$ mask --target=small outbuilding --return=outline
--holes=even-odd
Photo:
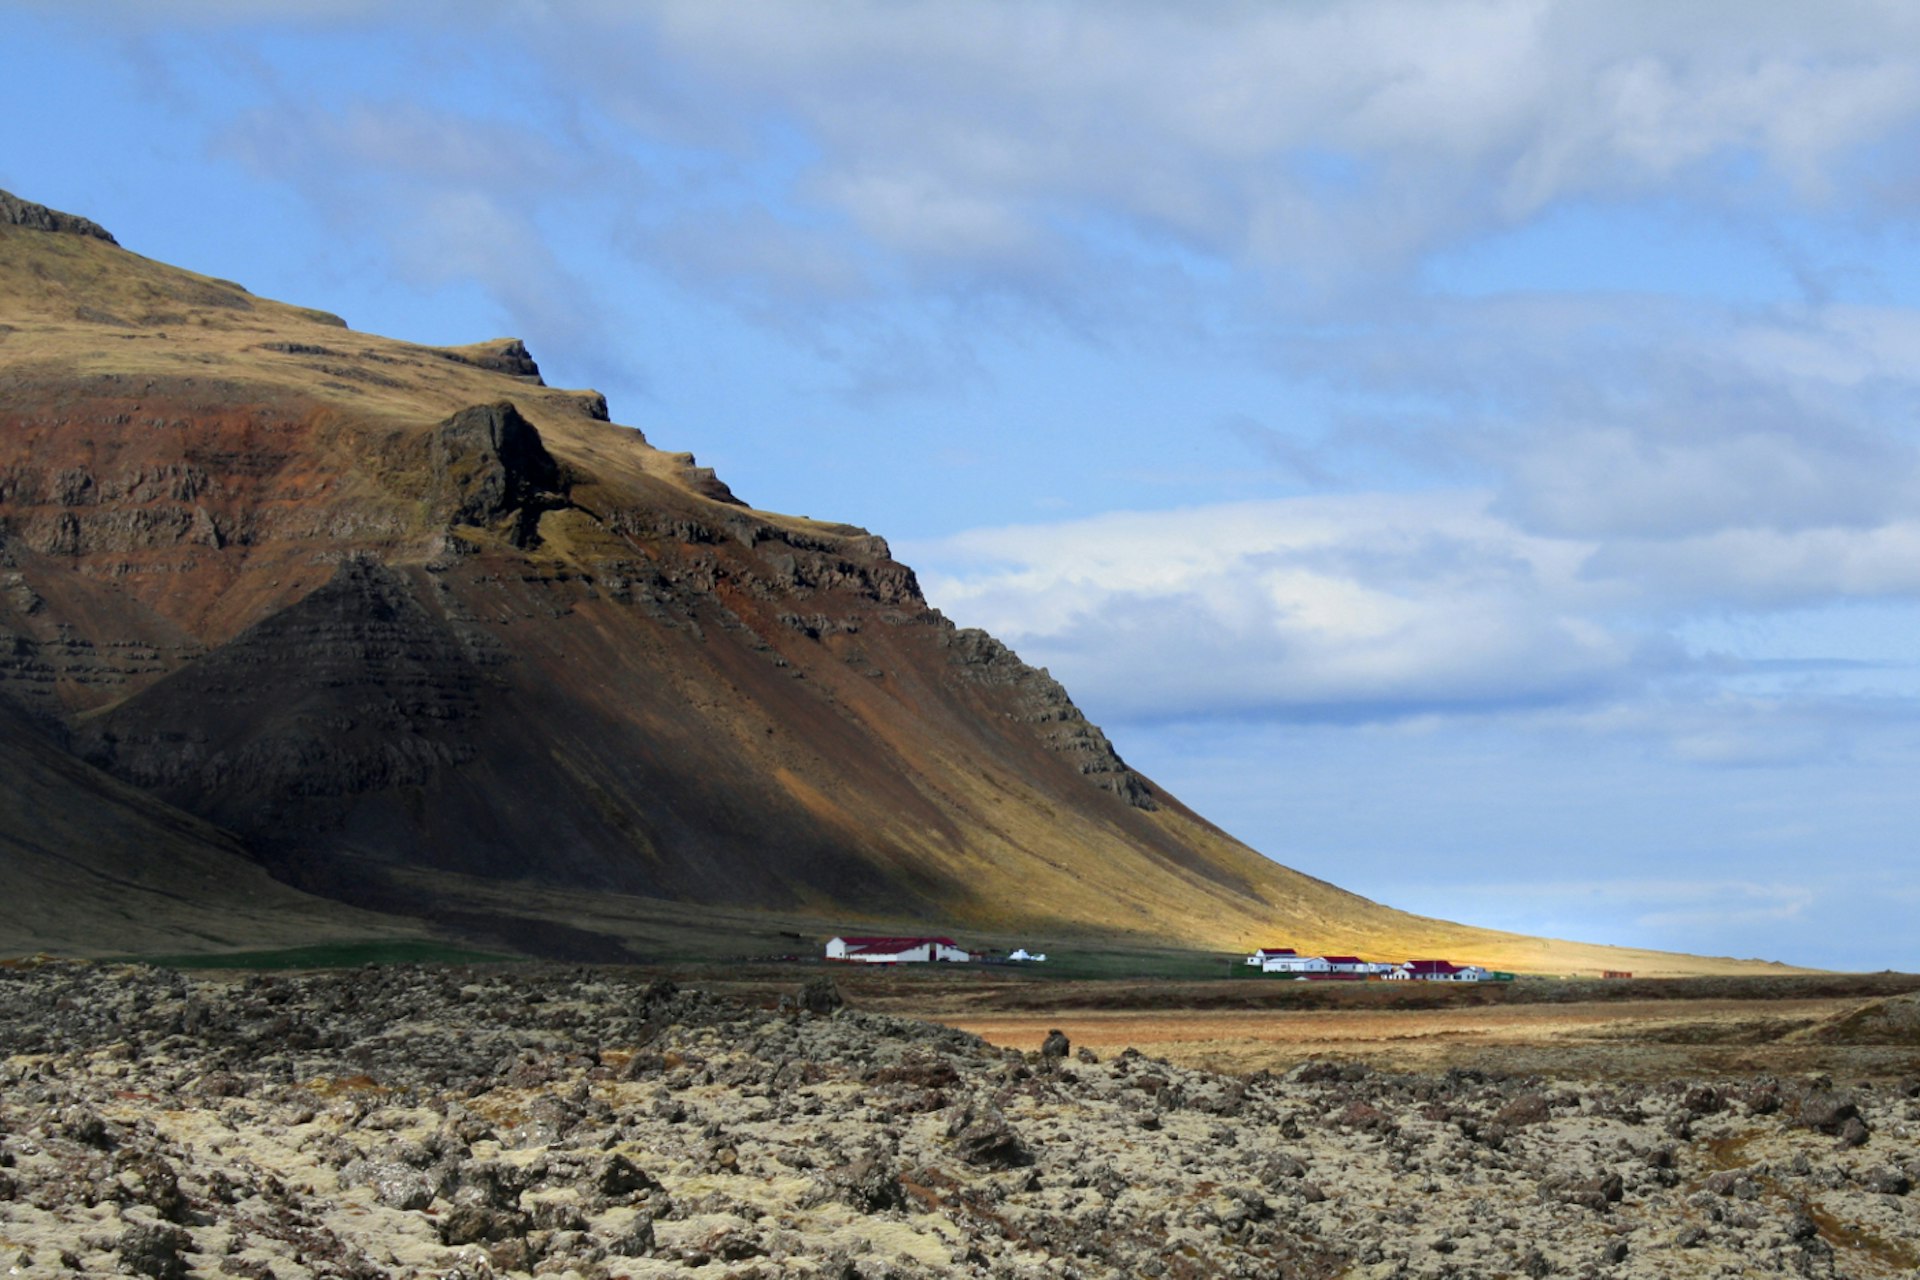
[[[1264,968],[1266,961],[1272,958],[1289,957],[1296,955],[1294,948],[1270,947],[1262,947],[1247,957],[1245,963],[1250,966]]]

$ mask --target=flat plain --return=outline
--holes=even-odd
[[[1281,1072],[1315,1058],[1362,1062],[1381,1070],[1427,1072],[1466,1069],[1589,1081],[1649,1081],[1682,1077],[1736,1077],[1763,1073],[1828,1074],[1847,1079],[1896,1080],[1920,1072],[1920,1027],[1884,1025],[1870,1014],[1889,998],[1920,990],[1920,975],[1886,973],[1610,981],[1527,979],[1511,984],[1308,983],[1254,977],[1197,981],[1142,979],[1050,980],[1036,972],[835,968],[834,976],[858,1008],[939,1021],[1006,1048],[1033,1050],[1057,1027],[1076,1043],[1106,1054],[1130,1048],[1182,1065],[1223,1073]],[[743,996],[769,998],[779,983],[772,968],[744,975],[705,970],[684,976]]]

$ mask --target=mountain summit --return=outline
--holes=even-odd
[[[487,895],[507,918],[549,893],[608,903],[1081,934],[1235,948],[1272,941],[1403,954],[1416,949],[1523,965],[1547,944],[1406,916],[1277,865],[1227,836],[1130,768],[1057,682],[984,633],[955,626],[924,601],[912,571],[866,530],[752,509],[688,454],[663,451],[610,417],[600,394],[550,388],[518,340],[436,348],[355,332],[333,317],[135,256],[93,223],[0,194],[0,735],[46,782],[0,811],[0,848],[123,885],[128,859],[243,867],[257,902],[284,895],[295,935],[341,903],[449,920],[448,894]],[[1553,963],[1619,964],[1617,958],[1554,943]],[[71,909],[72,947],[106,946]],[[253,940],[181,927],[207,945]],[[373,917],[338,915],[329,926],[350,932]],[[155,892],[177,904],[195,896],[173,883]]]

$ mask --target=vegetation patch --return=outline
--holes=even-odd
[[[211,954],[119,957],[122,961],[175,969],[288,970],[317,970],[359,967],[363,965],[511,963],[525,958],[509,954],[479,951],[430,940],[392,940],[351,943],[324,944],[292,948]]]
[[[1811,1033],[1813,1038],[1829,1043],[1844,1044],[1920,1046],[1920,997],[1908,995],[1872,1003],[1831,1022]]]
[[[1838,1250],[1847,1250],[1861,1254],[1898,1274],[1904,1274],[1920,1268],[1920,1254],[1907,1242],[1889,1240],[1865,1227],[1843,1221],[1831,1213],[1817,1206],[1809,1206],[1809,1215],[1817,1227],[1820,1237]]]

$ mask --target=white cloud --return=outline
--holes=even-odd
[[[1911,15],[1882,4],[1827,7],[1619,4],[1604,9],[1531,0],[1372,0],[1351,3],[1189,8],[1061,2],[959,9],[932,1],[840,4],[829,23],[806,7],[683,0],[634,14],[626,5],[584,4],[572,9],[616,49],[664,51],[700,71],[709,91],[678,100],[696,116],[748,108],[784,114],[805,129],[819,153],[807,194],[842,212],[895,252],[946,259],[975,252],[996,263],[1011,247],[1060,246],[1075,216],[1092,210],[1181,237],[1192,248],[1236,262],[1314,276],[1393,270],[1442,237],[1525,219],[1556,199],[1665,190],[1702,167],[1747,155],[1800,199],[1820,201],[1852,176],[1853,153],[1920,116],[1920,47]],[[627,100],[647,90],[609,84],[622,64],[600,57],[599,88]]]
[[[770,121],[798,133],[806,160],[783,173],[770,199],[837,215],[889,253],[943,267],[975,260],[992,276],[1014,255],[1028,263],[1091,253],[1116,271],[1129,265],[1079,234],[1089,220],[1127,224],[1231,263],[1329,287],[1398,273],[1442,240],[1526,220],[1557,200],[1684,192],[1713,204],[1749,202],[1768,184],[1815,206],[1843,192],[1868,206],[1888,191],[1887,174],[1854,164],[1861,150],[1920,124],[1920,23],[1905,7],[1868,0],[1813,6],[1725,1],[1679,7],[1643,0],[1596,6],[1548,0],[1402,0],[1174,6],[1072,0],[961,7],[942,0],[844,0],[828,16],[812,5],[734,0],[664,0],[644,6],[593,0],[412,6],[403,16],[361,0],[200,0],[151,15],[126,5],[91,5],[146,32],[267,22],[508,51],[528,69],[499,87],[572,100],[638,141],[707,150],[741,165],[767,160]],[[410,152],[423,168],[462,159],[459,146]],[[1728,183],[1729,161],[1752,161],[1753,179]]]
[[[1109,715],[1141,720],[1257,716],[1405,719],[1437,711],[1461,716],[1571,711],[1560,723],[1584,732],[1652,737],[1675,758],[1712,765],[1766,764],[1837,754],[1852,710],[1805,690],[1762,697],[1732,691],[1750,669],[1687,642],[1690,620],[1869,599],[1920,599],[1920,520],[1894,520],[1867,528],[1729,529],[1664,539],[1543,537],[1501,516],[1485,492],[1288,499],[983,530],[901,549],[921,567],[929,597],[962,622],[995,631],[1036,663],[1051,665]]]
[[[1627,676],[1647,658],[1639,641],[1584,617],[1574,605],[1588,590],[1579,577],[1585,546],[1530,537],[1487,515],[1484,494],[1298,499],[1159,513],[1115,514],[1059,525],[980,531],[906,551],[932,570],[923,575],[930,597],[961,619],[1001,634],[1035,661],[1070,661],[1075,685],[1121,713],[1147,717],[1366,709],[1389,715],[1435,706],[1576,698]]]
[[[356,2],[206,0],[131,24],[157,40],[177,21],[216,27],[265,22],[410,44],[422,81],[367,99],[363,85],[292,85],[235,132],[241,151],[331,213],[366,205],[371,226],[399,228],[419,208],[485,201],[531,230],[573,225],[599,201],[625,221],[604,244],[790,335],[827,319],[872,324],[890,302],[949,304],[957,340],[928,339],[916,364],[937,365],[1005,297],[1095,336],[1175,331],[1245,342],[1285,316],[1353,315],[1404,350],[1351,370],[1362,381],[1419,375],[1417,347],[1464,350],[1453,313],[1405,298],[1423,254],[1528,221],[1564,200],[1682,199],[1734,215],[1753,206],[1901,211],[1895,143],[1920,122],[1920,23],[1899,6],[1860,2],[1809,9],[1784,4],[1590,5],[1533,0],[1395,0],[1186,7],[1051,0],[959,7],[940,0],[846,0],[826,19],[812,6],[732,0],[562,0],[389,11]],[[1744,336],[1751,357],[1833,369],[1889,368],[1899,356],[1883,343],[1761,326]],[[1450,382],[1477,395],[1527,317],[1478,315],[1477,347]],[[520,309],[590,278],[529,261],[523,288],[488,282],[505,307]],[[474,85],[488,80],[489,119],[474,116]],[[1874,144],[1896,157],[1858,163]],[[1594,354],[1591,333],[1565,359]],[[1314,346],[1287,337],[1302,363]]]

